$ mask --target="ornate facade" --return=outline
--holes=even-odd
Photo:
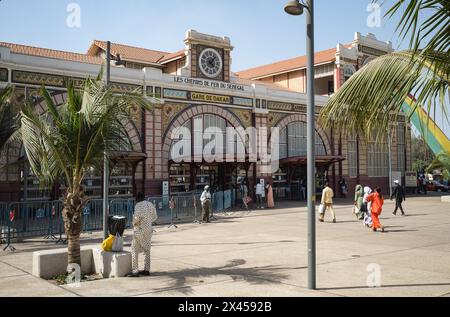
[[[220,189],[235,187],[242,178],[247,178],[251,189],[258,178],[273,183],[279,197],[286,197],[296,183],[305,176],[306,157],[304,153],[306,136],[304,126],[306,114],[305,75],[301,61],[279,65],[273,64],[235,74],[231,72],[232,50],[230,39],[204,34],[189,29],[186,35],[184,50],[173,53],[148,50],[117,44],[112,45],[112,57],[124,60],[125,66],[113,66],[111,72],[112,86],[116,92],[138,93],[160,98],[164,103],[156,105],[154,111],[145,113],[135,122],[123,122],[132,146],[115,158],[111,178],[111,195],[117,197],[129,197],[142,190],[148,196],[161,195],[164,182],[168,182],[171,193],[176,193],[197,190],[208,184]],[[46,108],[36,91],[43,84],[51,91],[56,104],[65,102],[64,79],[71,78],[79,88],[87,76],[97,76],[104,59],[106,44],[95,40],[86,54],[63,52],[0,42],[0,88],[13,84],[19,92],[16,103],[28,99],[35,103],[37,111],[44,112]],[[240,128],[280,128],[280,152],[283,152],[280,168],[276,173],[263,173],[261,160],[251,161],[246,152],[244,161],[206,162],[200,159],[189,162],[175,162],[171,155],[171,150],[177,140],[173,138],[174,132],[181,127],[189,129],[193,140],[212,126]],[[377,151],[368,140],[353,139],[341,132],[321,129],[320,125],[317,129],[318,181],[322,182],[326,177],[335,184],[343,177],[350,183],[363,182],[388,186],[387,168],[370,166],[379,163],[370,161],[370,151]],[[364,37],[357,34],[352,45],[339,45],[337,49],[318,53],[316,77],[317,92],[316,107],[318,112],[335,90],[359,68],[376,55],[388,52],[390,48],[370,36]],[[11,167],[0,175],[0,200],[41,199],[57,199],[59,188],[40,191],[37,180],[24,168]],[[404,173],[409,167],[409,127],[403,123],[404,133],[401,145],[394,141],[393,148],[404,152],[402,163],[398,151],[393,151],[393,169]],[[101,195],[101,175],[96,170],[86,180],[85,189],[93,198]],[[10,148],[7,157],[1,158],[5,163],[24,158],[23,149],[19,145]],[[372,175],[377,167],[378,175]]]

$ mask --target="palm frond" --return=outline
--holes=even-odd
[[[415,97],[414,110],[406,115],[411,116],[418,106],[425,105],[431,110],[438,106],[448,110],[448,103],[450,91],[448,78],[432,71],[424,65],[428,65],[432,58],[414,55],[412,51],[404,51],[381,56],[370,63],[360,70],[345,83],[336,94],[332,96],[322,111],[319,120],[322,125],[329,127],[333,126],[352,131],[368,136],[376,131],[378,137],[382,137],[388,130],[390,122],[396,121],[398,115],[406,98],[411,94]]]
[[[20,138],[20,134],[18,131],[20,123],[18,114],[17,107],[9,100],[13,98],[14,90],[12,87],[8,87],[0,92],[0,156],[4,156],[7,155],[8,147],[17,142]]]
[[[22,141],[24,146],[28,161],[33,172],[44,184],[49,185],[62,176],[67,180],[71,179],[70,167],[67,153],[62,147],[61,136],[58,132],[58,129],[42,116],[37,115],[32,105],[26,105],[22,108],[21,115],[21,125]]]
[[[449,74],[448,69],[449,60],[448,59],[448,53],[450,49],[450,1],[446,0],[398,0],[392,8],[385,15],[391,18],[395,15],[400,14],[401,16],[397,26],[397,30],[403,39],[409,38],[410,50],[416,55],[427,56],[429,57],[436,52],[447,53],[447,60],[443,61],[439,59],[432,60],[428,67],[435,72],[443,72],[447,71],[447,78]]]
[[[436,157],[427,169],[429,171],[437,170],[438,169],[450,171],[450,152],[443,152],[439,154]]]
[[[151,104],[141,96],[134,94],[115,94],[104,82],[88,78],[84,84],[83,90],[77,90],[71,81],[66,82],[67,94],[67,101],[56,109],[49,93],[43,88],[42,92],[49,111],[43,115],[38,116],[31,107],[24,107],[21,118],[22,124],[22,133],[25,149],[30,162],[30,166],[34,173],[44,182],[48,183],[56,180],[63,176],[70,190],[79,187],[88,170],[101,167],[105,152],[110,155],[131,145],[123,125],[129,120],[135,120],[137,113],[143,109],[151,109]]]

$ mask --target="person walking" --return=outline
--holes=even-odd
[[[304,182],[304,181],[302,178],[299,183],[300,196],[300,200],[303,201],[307,200],[306,199],[306,188]]]
[[[403,216],[407,216],[406,215],[402,206],[403,201],[406,201],[406,196],[403,188],[400,184],[399,180],[397,180],[394,182],[396,186],[395,187],[391,197],[390,198],[392,201],[395,197],[395,204],[396,202],[395,209],[393,214],[395,217],[399,208]]]
[[[346,179],[341,179],[343,180],[339,181],[339,184],[341,192],[341,198],[347,199],[345,198],[347,198],[348,190],[348,186],[345,180]]]
[[[425,174],[422,179],[422,188],[425,196],[426,194],[427,196],[427,178]]]
[[[133,217],[133,238],[131,247],[132,259],[132,273],[127,275],[127,277],[138,277],[141,275],[148,276],[150,275],[151,253],[151,242],[153,231],[153,227],[152,225],[158,218],[155,206],[151,203],[145,200],[143,193],[138,193],[136,200],[135,211]],[[139,253],[144,253],[144,271],[138,271],[138,261]]]
[[[270,209],[275,208],[274,198],[272,185],[270,184],[269,183],[266,187],[267,191],[267,207]]]
[[[377,188],[374,193],[371,194],[367,197],[367,201],[371,203],[372,228],[373,232],[378,232],[376,231],[381,228],[382,232],[385,232],[385,228],[381,224],[379,220],[380,215],[381,216],[383,204],[384,204],[384,200],[382,195],[381,188]]]
[[[249,207],[248,204],[249,200],[248,189],[247,183],[244,181],[243,181],[240,186],[240,192],[242,200],[243,206],[247,211],[249,211]]]
[[[256,189],[257,207],[259,209],[264,209],[263,205],[262,204],[262,199],[264,195],[264,187],[261,182],[261,180],[259,180],[257,186],[256,184]]]
[[[369,187],[367,186],[365,187],[364,188],[363,208],[364,212],[364,218],[363,222],[366,227],[370,228],[372,227],[372,223],[371,206],[372,203],[367,200],[368,196],[372,193],[372,189]]]
[[[325,214],[328,209],[330,209],[332,215],[333,221],[333,223],[336,223],[336,217],[335,212],[333,208],[333,203],[334,193],[330,186],[328,182],[326,182],[325,186],[322,192],[322,196],[321,203],[322,204],[324,208],[323,213],[320,214],[319,219],[320,222],[324,222]]]
[[[211,199],[212,199],[210,191],[210,187],[208,185],[206,186],[205,186],[204,190],[200,198],[201,203],[202,207],[202,219],[204,223],[210,223],[210,218],[209,220],[211,204]]]
[[[358,184],[355,189],[354,204],[356,208],[357,212],[355,212],[355,214],[358,220],[363,220],[364,218],[363,204],[364,192],[362,185],[360,185]]]

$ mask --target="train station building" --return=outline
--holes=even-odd
[[[250,190],[259,178],[272,183],[277,199],[291,199],[297,197],[299,180],[306,179],[306,57],[299,57],[238,72],[232,72],[232,59],[233,47],[229,38],[210,35],[188,30],[179,52],[164,52],[112,43],[112,58],[123,60],[124,66],[112,65],[111,76],[113,89],[119,93],[135,92],[159,98],[162,103],[154,105],[154,111],[141,113],[137,121],[122,123],[129,137],[129,146],[112,158],[110,197],[124,198],[131,197],[141,190],[148,196],[159,196],[168,185],[171,194],[200,190],[207,184],[218,190],[235,189],[243,178],[248,180]],[[391,143],[384,146],[345,131],[316,127],[317,184],[319,190],[326,179],[338,190],[338,180],[345,179],[351,190],[356,183],[389,187],[389,169],[404,178],[407,171],[411,170],[410,149],[411,127],[401,116]],[[0,42],[0,88],[14,85],[16,93],[13,101],[19,104],[27,99],[34,103],[38,112],[46,112],[45,104],[38,94],[39,87],[47,86],[56,104],[63,104],[66,98],[64,80],[70,77],[80,89],[85,78],[97,76],[105,59],[106,42],[94,40],[85,54],[74,53]],[[359,69],[376,57],[392,52],[391,44],[377,40],[375,36],[356,33],[350,43],[316,53],[315,62],[316,110],[317,114],[332,94],[336,91]],[[210,161],[195,157],[197,147],[207,144],[220,145],[216,134],[208,138],[208,128],[219,128],[223,133],[223,143],[227,143],[225,132],[228,127],[243,131],[249,128],[268,129],[267,149],[273,153],[273,146],[270,140],[272,128],[279,128],[279,168],[271,173],[264,169],[264,163],[258,155],[252,158],[246,147],[248,140],[238,135],[231,146],[225,146],[217,154],[230,157],[229,148],[237,149],[244,145],[243,159]],[[8,154],[0,158],[3,164],[22,160],[23,164],[11,166],[0,173],[0,201],[58,199],[61,193],[61,185],[43,191],[27,166],[23,148],[18,144],[8,149]],[[94,198],[100,198],[102,191],[102,171],[92,171],[85,181],[85,193]],[[192,149],[182,162],[174,156],[174,149],[181,140],[180,127],[189,132]]]

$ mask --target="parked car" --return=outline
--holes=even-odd
[[[450,191],[450,186],[442,184],[439,182],[435,180],[431,181],[430,180],[427,184],[427,190],[430,191],[442,192],[446,192]]]

